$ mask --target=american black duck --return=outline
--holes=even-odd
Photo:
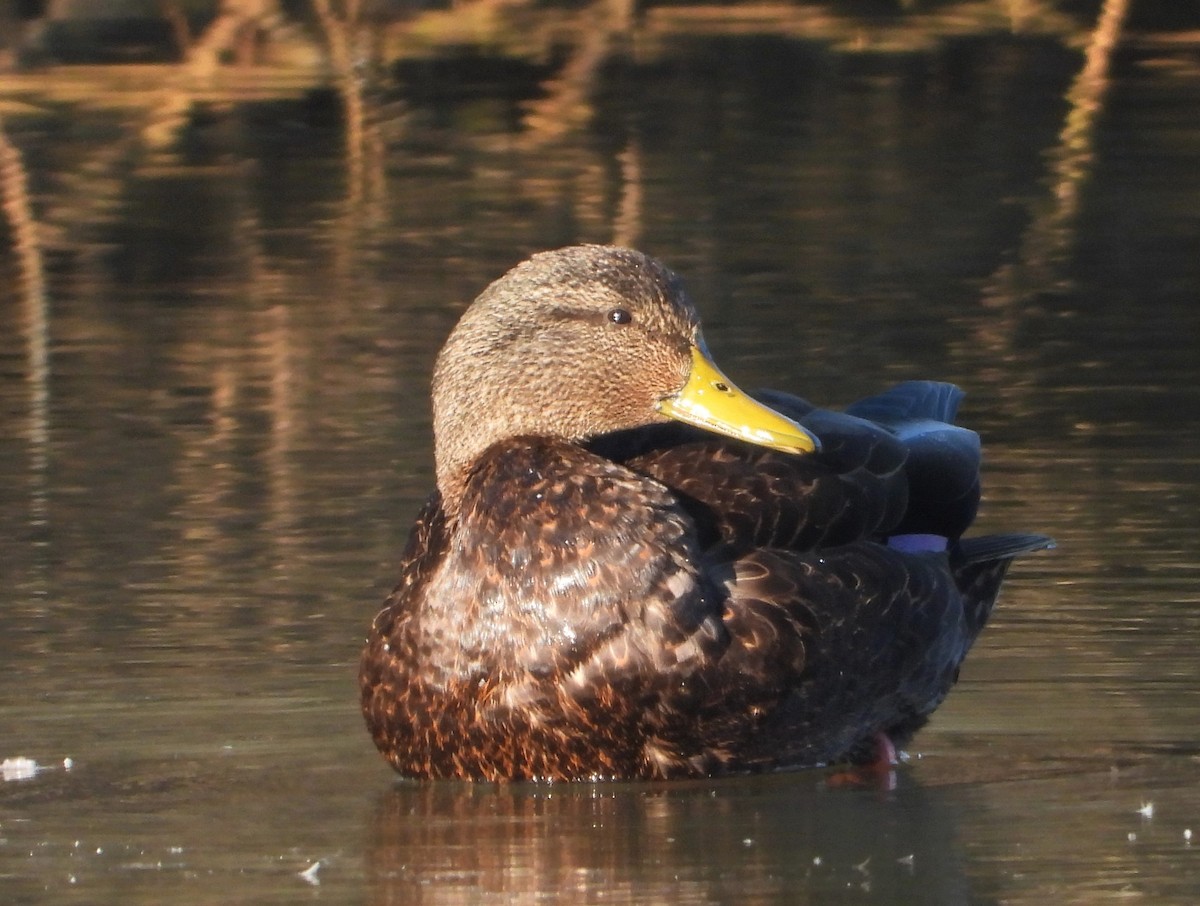
[[[628,249],[582,245],[536,255],[490,285],[466,311],[439,355],[432,384],[437,488],[420,512],[403,556],[400,581],[373,623],[361,663],[362,708],[375,743],[399,773],[411,777],[501,780],[689,777],[873,759],[887,740],[901,746],[921,727],[955,682],[961,662],[987,619],[1012,557],[1050,544],[1044,536],[1020,534],[963,539],[980,499],[978,435],[950,424],[962,393],[949,384],[912,381],[835,414],[783,393],[762,394],[772,409],[743,394],[714,367],[705,351],[698,318],[677,277],[655,260]]]

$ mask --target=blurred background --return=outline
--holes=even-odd
[[[321,0],[0,0],[0,902],[11,903],[363,902],[1006,903],[1195,902],[1200,896],[1200,591],[1200,4],[1178,0],[847,0],[725,3],[468,0],[450,4]],[[634,244],[684,275],[717,361],[742,387],[775,386],[836,406],[908,377],[955,381],[968,392],[961,416],[985,441],[983,529],[1046,531],[1059,549],[1019,561],[957,688],[913,746],[891,789],[831,789],[824,771],[679,785],[478,786],[400,783],[374,751],[357,711],[356,660],[367,626],[390,586],[409,524],[433,483],[428,386],[434,355],[461,311],[486,284],[533,251],[581,241]]]

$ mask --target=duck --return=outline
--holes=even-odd
[[[783,391],[743,392],[719,370],[707,348],[695,306],[675,272],[645,253],[613,246],[579,245],[535,254],[490,284],[466,309],[436,358],[431,391],[436,487],[418,514],[401,557],[398,582],[371,625],[358,669],[362,711],[374,743],[400,776],[488,782],[662,780],[877,762],[909,743],[956,682],[961,664],[991,613],[1011,561],[1054,544],[1044,535],[1023,532],[965,537],[981,501],[979,435],[953,423],[963,391],[937,381],[909,381],[835,412]]]

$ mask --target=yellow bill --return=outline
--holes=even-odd
[[[691,373],[685,386],[675,395],[663,399],[657,404],[658,411],[669,417],[714,432],[768,448],[791,453],[815,452],[820,446],[818,439],[800,425],[751,398],[725,377],[708,356],[701,344],[693,345],[693,361]]]

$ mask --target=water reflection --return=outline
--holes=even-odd
[[[1067,115],[1057,144],[1049,153],[1048,196],[1034,205],[1031,220],[1021,241],[1016,262],[1006,262],[991,280],[984,297],[984,304],[995,308],[1012,307],[1060,283],[1064,278],[1061,267],[1073,241],[1082,188],[1090,174],[1094,163],[1093,147],[1096,121],[1102,110],[1112,56],[1119,40],[1128,9],[1128,0],[1106,0],[1085,49],[1084,64],[1066,93]],[[997,327],[1010,336],[1015,328],[1011,314],[999,320]],[[998,339],[995,328],[979,338],[994,348]]]
[[[22,304],[19,320],[26,347],[25,364],[29,394],[26,436],[28,441],[30,498],[29,525],[34,534],[45,527],[47,516],[47,484],[49,421],[49,299],[46,291],[41,231],[33,211],[25,167],[19,151],[5,134],[3,121],[0,117],[0,194],[11,234],[10,243],[17,262],[16,293]]]
[[[965,851],[958,839],[956,813],[961,805],[913,785],[892,793],[829,791],[812,776],[762,778],[723,785],[626,786],[622,785],[545,787],[442,784],[398,785],[380,800],[367,857],[372,903],[460,903],[489,898],[515,902],[543,898],[575,902],[674,902],[694,904],[728,902],[829,902],[831,898],[873,896],[888,902],[960,903],[991,901],[975,895],[964,870]]]

